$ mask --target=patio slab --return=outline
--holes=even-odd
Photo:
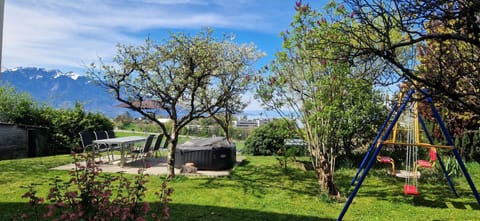
[[[119,166],[119,162],[120,156],[115,154],[114,158],[115,160],[109,163],[102,163],[98,164],[102,172],[109,172],[113,173],[120,172],[131,174],[138,174],[139,169],[143,168],[145,163],[149,165],[144,174],[157,175],[163,175],[167,174],[167,168],[166,157],[148,158],[145,162],[141,160],[132,161],[128,161],[124,164],[124,168]],[[204,176],[211,177],[228,176],[233,169],[227,170],[216,171],[206,170],[198,170],[197,173],[180,173],[180,169],[175,168],[175,174],[180,174],[190,176]],[[74,165],[73,163],[64,165],[57,167],[51,169],[55,170],[70,170],[74,169]],[[237,164],[243,161],[246,158],[242,156],[237,156]],[[102,160],[108,160],[105,156]]]

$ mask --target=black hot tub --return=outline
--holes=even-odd
[[[210,138],[203,138],[193,139],[178,146],[177,147],[175,153],[175,167],[180,168],[187,163],[193,163],[198,170],[222,170],[231,169],[236,162],[236,149],[235,144],[230,144],[225,137],[214,137]]]

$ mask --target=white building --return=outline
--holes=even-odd
[[[254,119],[252,120],[244,120],[232,121],[233,127],[240,128],[245,128],[260,127],[260,126],[265,124],[271,120],[267,119]]]

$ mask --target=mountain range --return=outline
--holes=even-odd
[[[119,102],[105,89],[94,83],[87,76],[71,72],[62,72],[58,70],[48,70],[43,68],[29,67],[22,67],[20,68],[8,69],[3,71],[0,76],[0,84],[8,84],[16,88],[18,92],[25,92],[31,95],[37,102],[46,104],[56,108],[70,108],[74,107],[75,102],[79,102],[83,103],[85,110],[91,112],[99,112],[103,113],[109,117],[114,117],[127,111],[125,108],[116,107]]]
[[[25,92],[31,95],[37,102],[46,104],[55,108],[73,108],[76,102],[82,103],[86,111],[93,112],[100,112],[111,118],[127,112],[126,108],[117,107],[120,103],[105,89],[94,83],[91,79],[84,75],[72,72],[62,72],[59,70],[48,70],[44,68],[30,67],[21,67],[17,68],[4,70],[0,75],[0,85],[4,84],[8,84],[15,87],[18,92]],[[274,118],[279,116],[275,112],[262,110],[246,110],[238,116],[245,116],[252,119]],[[130,114],[135,117],[141,117],[137,113],[130,111]]]

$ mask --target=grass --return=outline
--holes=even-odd
[[[331,202],[317,190],[317,183],[312,171],[302,171],[291,162],[288,172],[282,172],[275,157],[255,157],[249,156],[242,164],[236,167],[230,176],[221,178],[203,177],[188,177],[178,176],[169,185],[175,189],[171,206],[171,220],[308,220],[336,220],[345,202]],[[463,176],[453,179],[460,197],[455,199],[446,182],[425,183],[420,180],[419,188],[422,194],[416,197],[404,196],[402,190],[404,181],[387,175],[381,165],[376,166],[367,177],[344,218],[346,220],[477,220],[480,215],[480,208],[472,194]],[[67,179],[68,171],[55,171],[48,168],[72,162],[70,155],[59,156],[0,161],[0,212],[0,220],[9,220],[13,215],[29,209],[28,202],[20,197],[26,190],[19,187],[33,183],[43,184],[38,187],[40,196],[46,196],[49,186],[50,179],[59,176]],[[353,189],[349,182],[357,169],[339,169],[335,174],[338,187],[345,198]],[[148,190],[145,200],[154,201],[153,192],[158,189],[162,178],[157,176],[151,176],[147,184]],[[476,163],[468,163],[468,169],[476,185],[480,188],[480,165]]]

